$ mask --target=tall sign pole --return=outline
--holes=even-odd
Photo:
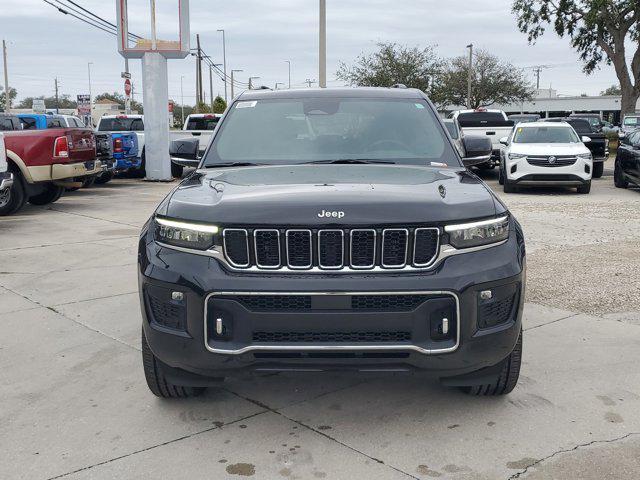
[[[472,89],[473,67],[473,44],[469,44],[467,47],[469,50],[468,78],[468,83],[467,104],[467,108],[472,109]]]
[[[320,0],[319,25],[319,86],[322,88],[326,88],[327,84],[326,75],[326,0]]]
[[[179,25],[179,40],[165,40],[157,37],[156,12],[156,0],[150,0],[151,14],[149,19],[151,26],[151,39],[136,37],[136,41],[130,41],[130,34],[128,26],[128,17],[127,0],[116,0],[118,29],[118,50],[124,58],[139,58],[142,62],[144,119],[145,146],[144,151],[146,180],[167,181],[172,179],[169,153],[168,90],[168,78],[167,59],[184,59],[190,51],[189,0],[173,0],[178,10],[176,18]],[[163,6],[171,2],[163,0]]]

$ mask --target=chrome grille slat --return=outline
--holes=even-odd
[[[549,163],[549,158],[552,156],[539,155],[541,156],[531,155],[526,157],[526,162],[533,166],[544,167],[559,167],[570,166],[576,163],[578,159],[575,155],[563,155],[553,156],[555,159],[553,163]]]
[[[312,232],[311,230],[297,229],[286,230],[286,240],[287,266],[292,269],[298,269],[302,270],[311,268],[313,265],[313,245]],[[304,244],[308,242],[308,247]]]
[[[276,229],[256,229],[254,232],[254,248],[256,260],[256,264],[259,268],[270,269],[277,269],[281,267],[280,248],[280,232]],[[274,238],[276,241],[275,245],[273,242]]]
[[[326,230],[318,230],[318,264],[321,269],[334,270],[341,269],[344,265],[344,230],[330,229]],[[335,256],[340,256],[340,262],[332,261]],[[339,245],[339,252],[335,250]],[[330,237],[324,239],[322,237]]]
[[[296,273],[330,271],[340,272],[353,271],[375,271],[409,269],[429,269],[442,256],[441,231],[438,227],[373,227],[367,228],[344,228],[322,229],[298,227],[286,228],[253,228],[231,227],[222,229],[220,253],[228,267],[238,271],[243,270],[251,271],[270,270]]]
[[[384,268],[402,268],[407,265],[408,242],[408,237],[409,233],[407,229],[384,229],[382,235],[382,242],[381,263]],[[403,258],[401,262],[393,263],[394,258],[397,259]],[[404,249],[404,252],[402,258],[400,255]]]

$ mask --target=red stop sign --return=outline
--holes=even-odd
[[[130,79],[125,79],[124,86],[124,90],[127,97],[130,96],[132,88],[131,87],[131,83]]]

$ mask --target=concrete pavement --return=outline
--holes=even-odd
[[[640,469],[640,369],[640,307],[637,302],[639,266],[640,190],[614,190],[610,176],[596,181],[589,197],[556,190],[502,196],[524,226],[529,248],[529,290],[525,313],[524,362],[521,380],[515,391],[506,398],[474,398],[421,379],[418,375],[288,374],[231,379],[197,399],[164,402],[152,396],[144,382],[139,347],[140,321],[135,272],[137,234],[141,225],[172,186],[119,179],[105,186],[71,193],[50,207],[28,207],[19,215],[0,219],[0,452],[0,479],[121,478],[389,479],[414,478],[471,479],[632,478]],[[595,276],[582,279],[574,270],[583,268]],[[487,181],[497,189],[492,173]]]

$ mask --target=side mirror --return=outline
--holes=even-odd
[[[588,143],[592,141],[593,140],[589,137],[587,136],[583,136],[582,135],[581,140],[583,143]]]
[[[465,155],[463,159],[463,164],[468,167],[485,163],[489,161],[491,157],[493,148],[492,147],[491,139],[485,136],[480,136],[468,135],[463,137],[463,144],[465,152]]]
[[[507,144],[508,146],[508,137],[503,137],[499,139],[499,143],[506,146]]]
[[[169,150],[170,156],[172,162],[182,166],[192,167],[196,167],[200,164],[199,151],[199,139],[195,138],[185,138],[171,141]]]

